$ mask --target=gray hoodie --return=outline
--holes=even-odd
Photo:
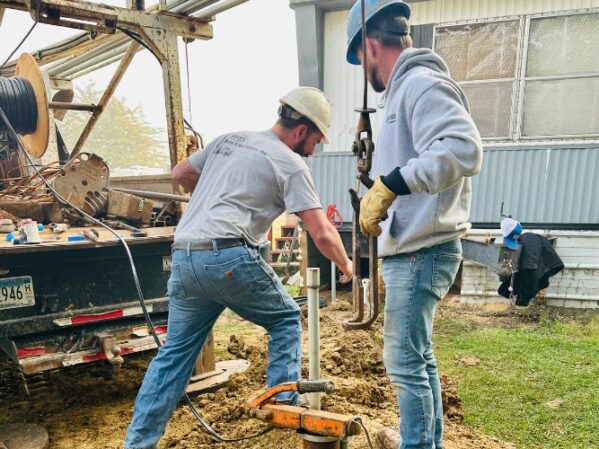
[[[471,204],[471,177],[480,171],[483,153],[480,135],[469,113],[468,101],[462,89],[450,77],[446,63],[435,53],[428,49],[410,49],[403,50],[394,67],[388,85],[383,97],[384,119],[377,140],[373,160],[372,176],[386,175],[396,167],[400,167],[400,172],[411,193],[398,196],[388,211],[389,218],[380,224],[383,230],[379,240],[379,255],[384,256],[412,252],[457,238],[472,226],[468,222]]]

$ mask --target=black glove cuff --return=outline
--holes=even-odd
[[[381,178],[384,185],[396,194],[400,196],[407,195],[412,193],[406,183],[400,171],[400,167],[397,167],[387,175]]]

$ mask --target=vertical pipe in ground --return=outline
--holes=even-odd
[[[320,272],[318,268],[308,268],[307,272],[308,316],[309,346],[309,380],[320,380],[320,334],[319,311],[319,298]],[[339,449],[340,445],[340,440],[333,437],[308,434],[302,434],[303,442],[303,449]],[[321,410],[321,393],[311,393],[309,396],[310,409]]]
[[[319,313],[319,296],[320,272],[318,268],[308,268],[307,278],[308,312],[309,348],[309,380],[320,380],[320,336]],[[310,393],[309,398],[310,408],[320,410],[321,408],[321,393]]]
[[[336,299],[336,267],[335,263],[331,261],[331,301],[335,301]]]

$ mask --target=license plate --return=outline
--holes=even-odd
[[[170,256],[163,256],[162,263],[163,267],[163,271],[171,271],[171,265],[172,261]]]
[[[31,276],[19,276],[21,277],[0,278],[0,309],[4,309],[26,307],[35,305],[35,299],[32,280]]]

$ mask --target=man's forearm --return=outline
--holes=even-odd
[[[313,237],[314,242],[320,252],[326,257],[333,262],[343,271],[345,270],[350,262],[339,234],[331,224],[331,227],[321,234]]]

